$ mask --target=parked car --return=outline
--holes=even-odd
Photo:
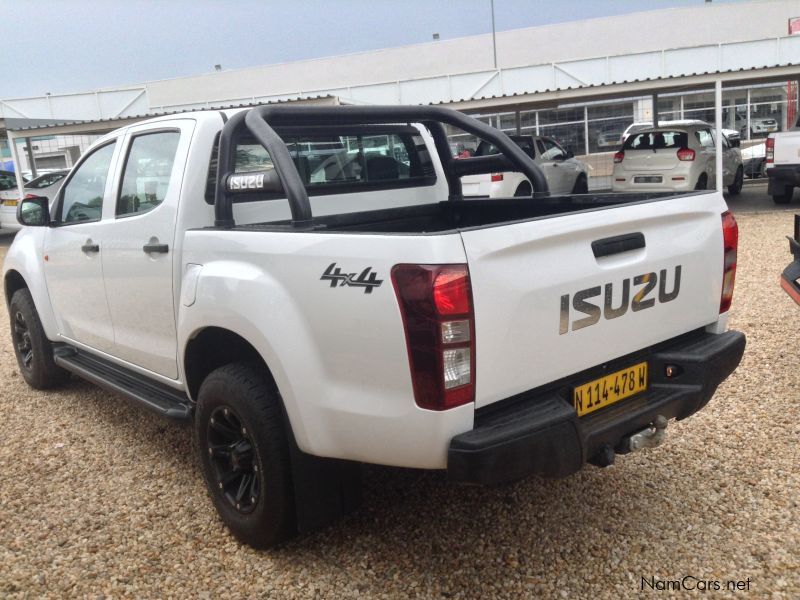
[[[553,139],[545,136],[513,136],[508,136],[543,170],[551,194],[583,194],[588,192],[588,165],[576,158]],[[497,198],[522,197],[530,197],[534,191],[531,183],[525,175],[519,172],[503,171],[490,174],[473,175],[461,178],[464,196]],[[475,156],[488,156],[498,154],[498,149],[491,143],[482,140],[476,149]]]
[[[615,149],[619,147],[621,143],[621,135],[618,128],[610,128],[596,132],[596,142],[598,149],[606,150]]]
[[[25,183],[24,190],[27,197],[38,196],[52,200],[60,187],[69,170],[60,170],[46,173],[35,178]],[[0,191],[0,228],[7,230],[18,230],[20,226],[16,218],[16,208],[18,204],[19,195],[15,180],[13,187],[4,191]]]
[[[779,124],[776,118],[752,118],[751,116],[750,123],[751,134],[756,135],[760,135],[777,132],[779,129]]]
[[[71,372],[172,420],[193,425],[195,448],[209,494],[222,519],[240,540],[262,548],[329,522],[358,504],[359,462],[446,471],[451,482],[497,484],[532,475],[563,478],[590,463],[607,467],[618,455],[662,443],[669,419],[685,419],[704,407],[741,360],[746,337],[727,328],[736,270],[737,225],[721,194],[607,195],[550,198],[542,168],[502,132],[456,111],[429,106],[265,106],[240,111],[205,111],[155,118],[108,133],[91,146],[65,180],[52,208],[45,198],[24,198],[17,210],[23,227],[6,253],[3,278],[14,350],[23,379],[34,389],[58,387]],[[411,170],[403,177],[391,153],[358,170],[331,169],[330,178],[314,182],[304,176],[307,148],[334,135],[343,140],[342,165],[351,146],[368,148],[370,140],[387,136],[407,153]],[[459,177],[507,164],[526,174],[541,201],[463,199]],[[457,160],[451,158],[444,123],[492,143],[501,153]],[[243,146],[251,150],[244,173],[239,164]]]
[[[9,220],[5,226],[2,224],[3,220],[3,213],[7,210],[5,204],[9,200],[18,196],[16,174],[11,171],[0,170],[0,229],[6,227],[12,230],[17,230],[19,226],[16,221],[15,214],[16,209],[9,204],[9,209],[14,211],[14,215],[10,218],[14,221]],[[29,181],[23,176],[23,182]]]
[[[715,133],[706,123],[681,126],[668,126],[647,129],[629,135],[620,151],[615,154],[611,189],[616,192],[645,191],[680,191],[708,189],[715,179],[716,168]],[[740,193],[743,183],[743,168],[739,148],[730,146],[726,136],[722,134],[723,154],[723,182],[732,196]]]
[[[16,174],[12,171],[0,170],[0,193],[16,188],[17,186]],[[27,182],[29,180],[23,176],[23,182]]]
[[[766,177],[766,143],[763,142],[746,148],[741,151],[744,172],[747,177],[752,178]]]
[[[786,204],[791,202],[795,187],[800,186],[800,118],[797,125],[788,131],[770,134],[765,143],[765,153],[766,172],[769,179],[767,192],[776,204]]]

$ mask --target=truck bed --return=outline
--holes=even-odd
[[[288,220],[240,225],[234,227],[241,230],[274,231],[284,230],[318,232],[322,231],[397,234],[437,234],[452,231],[503,225],[508,223],[553,217],[574,212],[600,210],[617,206],[657,201],[712,192],[693,192],[686,194],[677,194],[669,192],[654,193],[618,194],[611,193],[529,199],[512,198],[506,199],[470,199],[380,210],[317,216],[313,217],[313,226],[307,229],[295,229]]]

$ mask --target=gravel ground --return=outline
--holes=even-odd
[[[174,428],[86,383],[75,380],[60,392],[31,392],[19,376],[9,340],[4,303],[0,319],[0,597],[298,597],[302,598],[415,597],[481,598],[535,596],[617,598],[641,593],[642,578],[750,581],[747,597],[800,598],[800,450],[800,411],[795,336],[800,327],[800,311],[778,287],[776,278],[789,259],[784,235],[792,230],[791,212],[741,214],[739,266],[732,327],[748,333],[748,349],[740,369],[719,390],[707,409],[685,422],[670,425],[665,446],[623,457],[610,469],[587,468],[576,476],[560,481],[529,480],[499,489],[451,487],[438,474],[369,467],[365,473],[365,502],[360,512],[317,534],[303,537],[278,550],[259,553],[237,543],[223,528],[208,499],[192,452],[190,430]]]

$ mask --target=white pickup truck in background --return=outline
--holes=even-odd
[[[460,113],[437,107],[262,107],[239,111],[205,111],[157,118],[114,131],[96,142],[70,173],[51,207],[45,198],[23,198],[16,213],[23,226],[7,253],[3,273],[15,351],[24,380],[37,389],[55,387],[72,372],[173,420],[193,424],[198,455],[211,497],[224,522],[240,540],[261,548],[329,522],[358,504],[360,462],[445,471],[451,481],[494,485],[528,476],[562,477],[587,464],[610,465],[618,455],[662,442],[669,419],[684,419],[702,408],[740,361],[746,341],[741,333],[726,330],[736,271],[737,226],[719,192],[608,194],[550,197],[540,167],[503,133]],[[461,177],[518,170],[533,184],[533,197],[485,200],[463,198]],[[443,124],[455,126],[497,147],[498,154],[456,160],[452,157]]]
[[[776,204],[788,204],[792,199],[795,187],[800,187],[800,118],[797,124],[792,128],[784,132],[770,134],[766,141],[766,173],[769,179],[767,192]]]

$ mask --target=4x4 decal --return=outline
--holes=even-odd
[[[365,294],[371,294],[373,287],[379,287],[384,281],[377,279],[377,273],[373,271],[371,267],[365,268],[360,274],[352,273],[342,273],[341,269],[335,263],[331,263],[320,278],[322,280],[331,281],[331,288],[347,286],[364,288]]]

